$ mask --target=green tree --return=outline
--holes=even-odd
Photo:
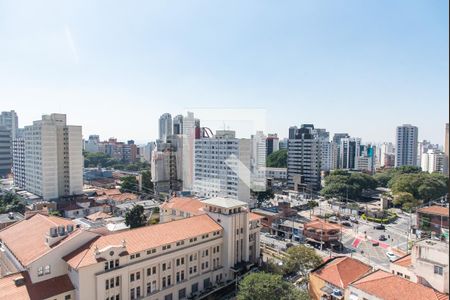
[[[391,179],[392,179],[393,176],[394,175],[389,172],[381,172],[376,174],[372,177],[376,180],[378,186],[383,187],[388,187],[388,184]]]
[[[134,193],[138,192],[138,182],[135,176],[129,175],[131,176],[125,176],[121,178],[121,186],[120,191],[123,192],[130,192]]]
[[[411,203],[415,201],[415,200],[414,196],[410,193],[406,192],[397,192],[399,193],[395,194],[392,202],[394,206],[399,207],[403,206],[406,203]]]
[[[274,197],[274,193],[271,189],[267,189],[269,190],[263,191],[251,192],[256,196],[257,202],[257,206],[260,207],[261,205],[262,204],[271,199]]]
[[[237,296],[237,300],[265,300],[269,299],[290,300],[304,300],[308,299],[304,293],[300,293],[292,284],[282,279],[281,275],[274,275],[262,272],[258,273],[253,273],[246,276],[239,284],[239,290]]]
[[[267,167],[286,168],[287,166],[287,150],[285,149],[281,149],[270,154],[267,158],[266,163]]]
[[[314,249],[307,248],[303,245],[300,245],[289,248],[286,252],[286,256],[283,258],[283,269],[286,274],[299,273],[304,276],[312,269],[313,269],[320,265],[323,261],[321,257],[317,255]]]
[[[151,180],[151,172],[148,170],[141,172],[142,178],[142,190],[143,192],[148,194],[152,193],[152,192],[154,188],[153,182]]]
[[[144,207],[141,205],[135,205],[131,210],[126,213],[125,218],[125,224],[131,228],[136,228],[141,227],[146,225],[147,220],[144,214]]]
[[[0,196],[0,213],[17,212],[24,214],[25,210],[25,203],[21,200],[19,196],[15,194],[10,192],[6,192],[6,193]]]

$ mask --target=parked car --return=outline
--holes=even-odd
[[[385,230],[385,226],[383,224],[379,224],[377,225],[376,225],[372,228],[379,230]]]
[[[331,217],[327,220],[331,223],[333,223],[337,224],[338,222],[338,221],[337,217],[333,216]]]
[[[385,235],[380,235],[379,237],[379,241],[386,241],[387,239]]]
[[[359,223],[356,217],[352,216],[351,215],[350,220],[351,222],[357,224]]]
[[[350,218],[350,216],[344,215],[342,217],[341,215],[341,220],[349,220]]]
[[[393,261],[397,258],[395,254],[391,252],[386,252],[386,256],[388,257],[390,261]]]
[[[379,241],[372,241],[372,246],[379,246]]]

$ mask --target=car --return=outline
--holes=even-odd
[[[348,221],[343,221],[345,222],[341,222],[341,226],[342,225],[346,227],[352,227],[352,223]]]
[[[372,228],[379,230],[385,230],[385,226],[383,224],[379,224],[377,225],[376,225]]]
[[[387,239],[385,235],[380,235],[379,237],[379,241],[386,241]]]
[[[352,216],[351,216],[349,220],[353,223],[358,224],[359,223],[356,217]]]
[[[379,241],[374,241],[376,240],[372,241],[372,246],[379,246]]]
[[[305,243],[304,246],[311,249],[315,249],[314,248],[311,244],[307,243]]]
[[[341,220],[349,220],[350,218],[350,217],[346,215],[342,215],[344,216],[341,216]]]
[[[390,261],[393,261],[397,258],[395,254],[391,252],[386,252],[386,256],[388,257]]]
[[[331,217],[327,220],[331,223],[333,223],[337,224],[338,222],[338,221],[337,217],[333,216]]]

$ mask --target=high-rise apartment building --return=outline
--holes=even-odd
[[[304,187],[311,189],[320,189],[321,167],[322,156],[321,151],[322,142],[315,132],[313,124],[306,124],[291,132],[291,129],[297,127],[290,127],[288,146],[288,163],[287,161],[288,188],[296,190],[300,190]]]
[[[396,158],[395,165],[396,167],[405,166],[417,166],[417,160],[418,138],[418,128],[409,124],[405,124],[397,127],[396,132]]]
[[[91,152],[95,153],[100,152],[100,139],[99,135],[89,135],[89,136],[88,140],[84,142],[84,150],[87,152]]]
[[[331,142],[330,150],[331,154],[331,170],[339,169],[341,164],[340,159],[340,153],[341,139],[346,138],[350,138],[350,136],[346,133],[335,133]]]
[[[378,150],[378,167],[391,167],[393,166],[392,161],[392,157],[394,157],[394,162],[395,160],[395,149],[393,144],[389,142],[386,142],[379,145]]]
[[[195,139],[194,180],[194,192],[201,197],[216,197],[218,196],[236,199],[249,203],[250,199],[250,175],[251,141],[248,139],[240,139],[235,137],[235,132],[227,130],[218,130],[214,136],[207,138]]]
[[[257,131],[256,134],[251,136],[251,160],[250,164],[251,178],[251,189],[254,191],[266,191],[266,176],[265,167],[266,167],[267,139],[262,131]]]
[[[25,189],[25,182],[26,184],[25,175],[25,141],[23,136],[17,136],[12,142],[12,165],[13,181],[15,186],[21,189]]]
[[[443,173],[444,170],[445,154],[441,151],[437,149],[429,149],[426,153],[422,154],[421,165],[420,164],[422,171],[429,172],[429,173],[438,172]]]
[[[187,116],[183,117],[182,136],[182,172],[183,190],[189,191],[193,189],[194,167],[194,154],[196,134],[196,120],[192,112],[187,112]]]
[[[82,194],[83,182],[82,131],[81,126],[66,125],[66,115],[61,114],[42,115],[42,120],[34,121],[32,125],[25,127],[24,135],[25,147],[25,189],[30,192],[42,197],[44,200],[57,199],[62,196]]]
[[[16,138],[17,134],[18,126],[18,118],[17,113],[13,110],[9,111],[5,111],[1,112],[0,117],[0,126],[6,127],[10,132],[10,136],[12,140],[13,139]]]
[[[280,142],[278,137],[277,134],[268,134],[267,138],[266,139],[266,156],[270,155],[270,154],[279,150],[279,142]]]
[[[12,164],[11,145],[11,131],[7,128],[3,126],[0,126],[0,177],[4,176],[10,173],[11,171]]]
[[[321,170],[325,171],[329,171],[331,169],[332,161],[332,149],[331,144],[329,140],[329,132],[328,132],[324,129],[314,129],[314,132],[318,139],[320,140],[321,144]]]
[[[172,119],[171,114],[167,113],[164,113],[159,119],[159,139],[164,142],[166,142],[168,137],[172,135]]]

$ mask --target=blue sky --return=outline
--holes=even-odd
[[[448,120],[449,86],[448,1],[174,1],[0,1],[0,110],[16,109],[23,127],[44,113],[59,112],[68,113],[69,123],[83,125],[83,134],[99,134],[105,139],[111,136],[144,142],[157,137],[157,118],[164,112],[175,114],[194,108],[211,109],[264,110],[266,115],[265,130],[287,136],[288,126],[312,123],[331,132],[347,132],[366,141],[393,141],[396,125],[410,123],[419,127],[419,138],[443,144],[444,125]],[[244,136],[251,127],[221,120]],[[205,121],[202,125],[214,127],[217,123]]]

